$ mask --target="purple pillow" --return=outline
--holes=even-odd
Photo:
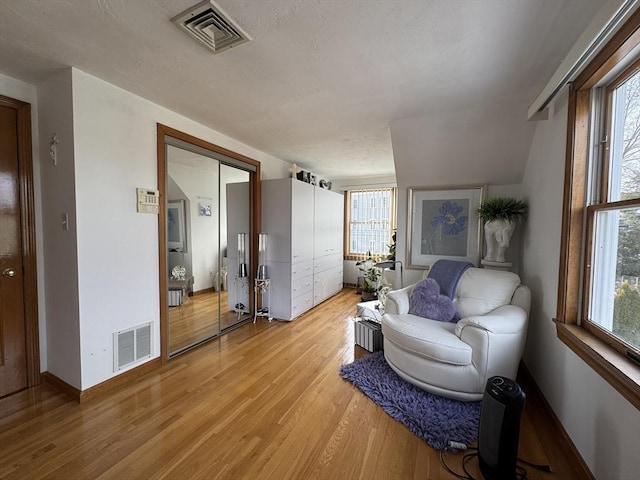
[[[456,309],[451,299],[444,295],[440,295],[440,287],[436,280],[429,278],[418,281],[409,298],[409,308],[408,313],[434,320],[446,322],[456,321]]]

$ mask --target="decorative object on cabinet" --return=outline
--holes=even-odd
[[[306,183],[310,183],[310,173],[304,170],[300,170],[296,172],[296,178],[301,181]]]
[[[332,183],[333,182],[322,179],[319,182],[319,186],[324,189],[331,190],[332,186]]]
[[[291,174],[291,178],[296,178],[297,172],[300,170],[298,166],[297,166],[294,162],[290,168],[289,167],[289,171]]]
[[[440,259],[467,261],[478,266],[480,254],[480,237],[481,227],[480,220],[473,221],[472,216],[483,200],[484,186],[469,186],[444,189],[431,189],[413,188],[409,189],[407,235],[408,245],[409,268],[424,268]]]

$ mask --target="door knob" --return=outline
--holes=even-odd
[[[15,270],[14,270],[10,268],[6,268],[6,269],[2,271],[2,275],[8,277],[14,277],[16,273]]]

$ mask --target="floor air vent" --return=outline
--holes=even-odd
[[[114,371],[118,371],[146,358],[150,358],[152,354],[152,322],[146,324],[140,325],[127,330],[118,331],[113,333],[114,349]]]
[[[243,31],[234,21],[230,19],[216,3],[212,0],[207,0],[183,12],[172,19],[171,21],[188,34],[204,44],[204,45],[215,53],[219,53],[226,50],[250,41],[251,37]]]

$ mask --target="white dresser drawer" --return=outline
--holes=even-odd
[[[342,267],[343,263],[343,259],[341,254],[334,254],[321,257],[314,259],[313,266],[314,270],[314,274],[317,273],[322,272],[331,268],[338,267],[338,266]]]
[[[313,291],[314,282],[313,281],[313,275],[310,275],[296,280],[292,278],[291,297],[295,298],[305,293]]]
[[[308,310],[313,307],[313,293],[309,292],[298,297],[292,300],[291,313],[291,317],[293,318],[297,317]]]
[[[313,269],[314,261],[301,262],[303,263],[295,264],[291,265],[291,279],[293,285],[299,280],[303,278],[313,274]]]

